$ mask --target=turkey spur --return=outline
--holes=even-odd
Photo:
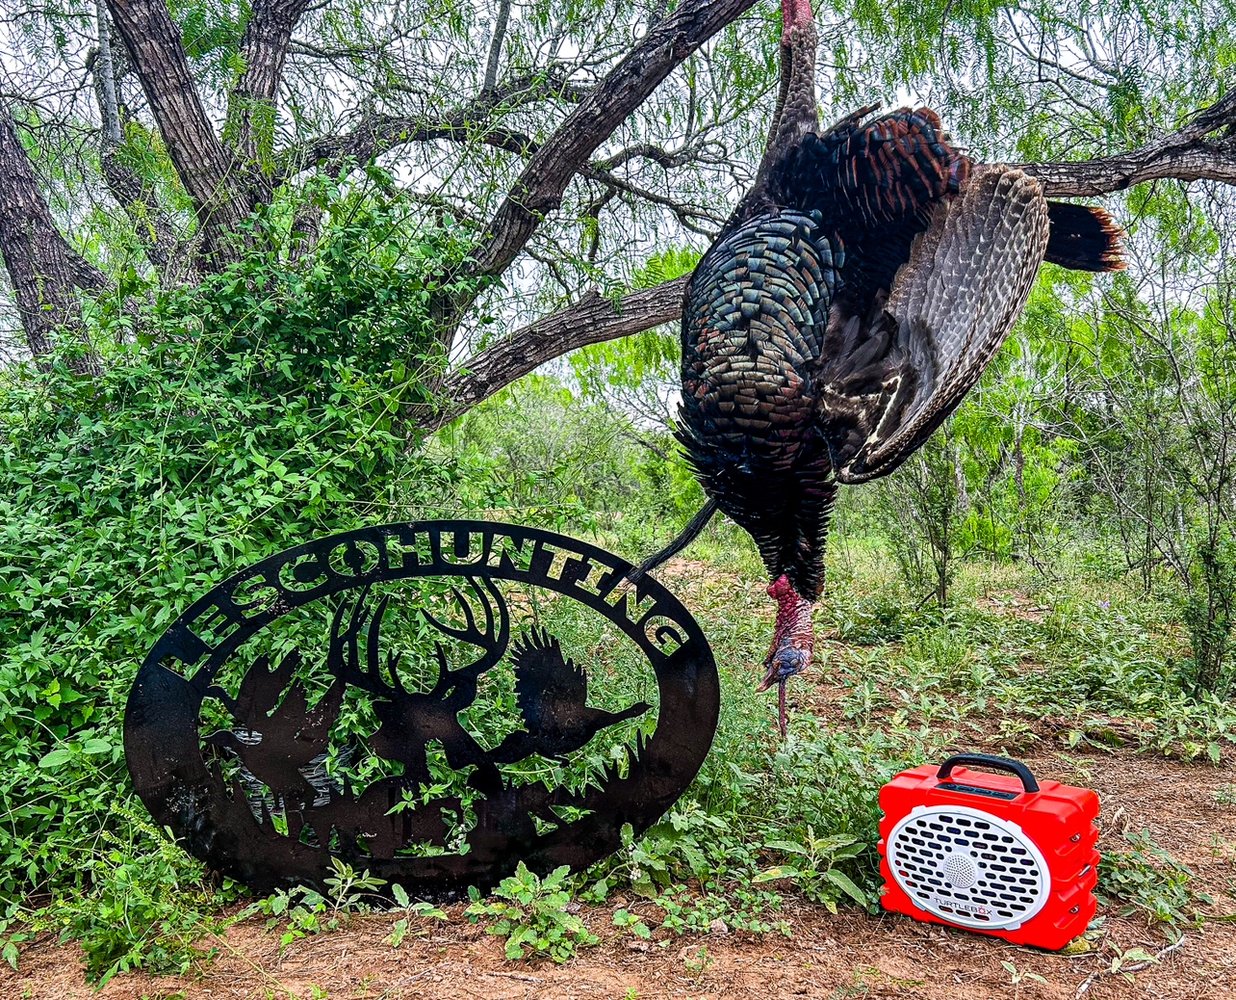
[[[1043,259],[1072,268],[1101,272],[1122,268],[1118,229],[1101,209],[1046,201],[1037,181],[1015,168],[977,163],[954,147],[931,109],[902,109],[873,118],[868,107],[820,131],[813,80],[817,34],[808,0],[782,0],[781,84],[776,111],[756,180],[694,272],[687,287],[682,324],[682,403],[678,436],[710,501],[753,536],[770,577],[778,615],[759,690],[779,685],[779,725],[785,734],[785,681],[812,660],[812,610],[823,589],[825,539],[838,484],[860,483],[892,472],[927,439],[974,385],[1015,321]]]

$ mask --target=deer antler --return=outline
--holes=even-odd
[[[385,679],[381,666],[380,628],[391,598],[385,594],[371,613],[367,607],[371,586],[365,585],[352,607],[349,617],[346,601],[333,614],[327,664],[333,673],[347,682],[373,694],[394,700],[407,694],[398,676],[399,654],[387,654]],[[483,613],[482,624],[465,594],[454,586],[451,591],[464,620],[462,628],[448,625],[427,611],[421,611],[429,623],[444,636],[478,647],[484,651],[476,661],[457,670],[451,670],[442,642],[434,640],[435,652],[439,666],[438,676],[431,693],[439,697],[452,687],[461,694],[474,689],[477,678],[500,661],[508,646],[510,627],[509,614],[504,598],[492,581],[486,580],[483,586],[476,578],[468,577],[468,584]],[[361,668],[360,637],[363,630],[366,634],[365,670]]]
[[[426,610],[421,612],[429,623],[444,636],[484,649],[483,655],[468,666],[455,670],[450,669],[442,643],[435,640],[435,651],[439,665],[439,676],[433,691],[440,693],[450,685],[458,687],[475,683],[481,674],[498,663],[505,653],[509,640],[509,614],[505,600],[493,581],[487,579],[482,583],[475,577],[468,577],[468,584],[484,612],[484,628],[480,627],[471,605],[459,588],[452,586],[451,591],[465,621],[463,628],[450,627]]]
[[[327,664],[334,675],[372,694],[392,698],[404,693],[396,672],[397,656],[388,657],[388,671],[393,683],[383,681],[380,668],[379,635],[382,620],[389,603],[389,595],[384,595],[371,616],[366,604],[371,588],[366,584],[353,605],[346,629],[340,631],[348,603],[341,603],[333,614]],[[366,639],[366,671],[362,671],[360,664],[359,638],[367,618],[369,622]]]

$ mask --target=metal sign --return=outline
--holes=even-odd
[[[130,694],[125,717],[125,750],[136,790],[159,824],[170,827],[186,848],[213,868],[260,890],[303,883],[326,890],[334,857],[423,898],[452,898],[471,885],[489,888],[524,861],[535,870],[587,866],[621,846],[624,824],[637,835],[657,820],[691,782],[709,749],[719,713],[719,688],[714,659],[701,630],[677,598],[650,577],[624,583],[630,564],[589,544],[543,530],[477,521],[397,523],[322,538],[268,558],[230,578],[194,603],[161,637],[143,663]],[[563,620],[602,632],[595,642],[570,649]]]

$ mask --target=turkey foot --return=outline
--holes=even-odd
[[[775,682],[778,686],[778,725],[780,734],[783,738],[787,735],[786,684],[788,678],[800,672],[810,664],[814,641],[812,623],[814,603],[800,596],[786,575],[782,574],[768,587],[767,592],[777,603],[778,609],[772,642],[765,663],[765,675],[756,690],[760,692],[768,690]]]

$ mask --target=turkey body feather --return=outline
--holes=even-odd
[[[683,325],[683,395],[679,436],[707,494],[715,499],[720,509],[752,535],[774,576],[785,572],[808,590],[822,586],[822,574],[799,542],[804,536],[822,549],[827,514],[835,492],[828,449],[818,417],[820,361],[843,254],[821,229],[819,218],[789,209],[758,215],[719,240],[702,259],[687,289]]]

